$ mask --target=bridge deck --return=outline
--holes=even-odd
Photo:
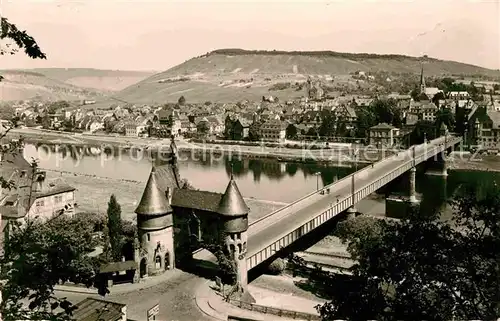
[[[339,213],[352,206],[352,174],[330,185],[330,194],[321,195],[318,191],[292,205],[286,207],[259,221],[254,222],[249,228],[249,236],[247,260],[248,269],[252,268],[271,256],[282,247],[289,245],[296,239],[318,226]],[[412,161],[413,153],[411,149],[384,159],[374,164],[366,167],[355,173],[355,204],[369,194],[403,173],[413,166],[418,164],[432,157],[444,149],[445,138],[441,137],[426,144],[415,146],[415,162]],[[447,148],[460,141],[460,138],[448,137]],[[305,229],[300,229],[309,223],[313,223]],[[322,213],[326,215],[319,217]],[[294,231],[298,232],[292,235]]]

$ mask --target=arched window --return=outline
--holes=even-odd
[[[155,261],[155,265],[156,269],[160,269],[161,267],[161,258],[160,256],[156,256]]]

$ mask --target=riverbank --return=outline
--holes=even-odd
[[[353,150],[332,148],[312,149],[305,146],[301,148],[288,148],[284,146],[277,147],[253,146],[231,144],[192,143],[179,138],[176,142],[179,151],[195,154],[208,154],[220,157],[221,155],[239,158],[243,157],[261,159],[273,159],[284,162],[315,163],[323,163],[338,167],[351,167],[353,163],[370,164],[395,153],[391,150],[379,150],[375,149],[363,150],[359,153],[357,159],[352,158]],[[159,139],[104,135],[77,134],[26,128],[24,129],[14,129],[8,133],[7,137],[14,138],[23,137],[26,142],[37,144],[100,147],[106,146],[124,149],[126,148],[167,150],[170,144],[170,139]]]
[[[47,181],[57,181],[68,184],[76,188],[76,200],[79,212],[106,212],[107,208],[107,204],[111,195],[114,194],[121,206],[123,219],[131,220],[135,220],[135,210],[142,194],[146,181],[138,181],[82,174],[72,172],[51,170],[45,170],[47,173]],[[286,203],[267,200],[260,200],[252,198],[244,198],[250,209],[249,220],[251,222],[286,205]]]
[[[226,144],[192,143],[179,138],[176,143],[179,150],[185,154],[190,155],[206,154],[216,157],[222,156],[239,158],[270,159],[282,162],[317,163],[338,167],[352,167],[354,163],[352,151],[335,149],[300,149],[281,147],[249,146]],[[168,150],[170,139],[157,139],[119,136],[80,134],[32,129],[31,128],[21,129],[16,128],[10,131],[6,137],[15,138],[24,137],[26,142],[53,145],[93,146],[98,147],[107,146],[125,149],[132,147],[145,149],[150,148]],[[466,170],[493,171],[500,171],[500,158],[496,156],[486,156],[472,155],[465,153],[455,153],[449,165],[449,169]],[[361,149],[356,162],[360,164],[369,164],[394,154],[393,150],[365,150]]]
[[[448,168],[455,170],[462,170],[500,172],[500,157],[498,156],[487,155],[484,156],[468,154],[457,154],[451,156]]]

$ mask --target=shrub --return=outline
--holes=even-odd
[[[281,258],[278,258],[272,262],[268,267],[268,270],[270,274],[277,275],[281,274],[286,268],[286,262],[285,260]]]
[[[269,87],[268,91],[274,91],[285,90],[291,87],[291,83],[289,82],[282,82],[284,83],[279,82],[281,83],[276,83]]]

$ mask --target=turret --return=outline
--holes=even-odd
[[[230,233],[239,233],[248,230],[248,217],[249,209],[244,200],[239,190],[232,174],[231,173],[231,178],[218,206],[218,213],[222,216],[225,223],[224,226],[224,231]]]
[[[155,167],[153,166],[141,199],[135,211],[137,218],[138,237],[140,245],[140,255],[136,259],[140,264],[140,272],[141,276],[158,274],[173,266],[174,258],[172,224],[172,210],[169,199],[174,189],[170,188],[164,193],[159,186]]]
[[[165,194],[161,192],[157,182],[156,170],[153,166],[141,199],[138,206],[135,211],[137,218],[138,229],[147,230],[156,230],[165,228],[170,225],[167,219],[167,215],[172,213],[172,209]]]
[[[231,259],[235,261],[237,272],[237,284],[243,291],[247,286],[247,274],[246,259],[247,243],[248,217],[249,209],[244,200],[231,173],[230,180],[225,192],[220,201],[217,212],[221,215],[221,219],[223,223],[224,241]]]

